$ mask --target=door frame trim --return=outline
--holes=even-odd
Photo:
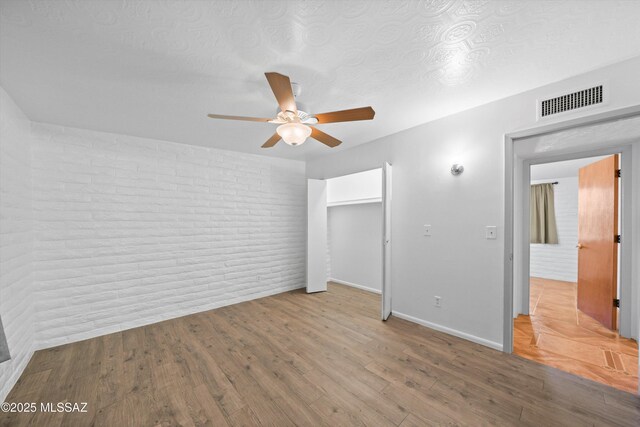
[[[514,144],[516,140],[615,120],[640,116],[640,105],[636,105],[555,123],[543,125],[519,131],[504,134],[504,153],[505,157],[504,180],[505,201],[504,206],[504,251],[503,255],[504,273],[503,304],[503,351],[511,354],[513,350],[513,316],[514,268],[525,259],[529,257],[528,243],[520,245],[521,256],[514,260],[515,239],[514,220],[515,202],[514,198],[516,166],[522,166],[521,177],[528,187],[530,173],[529,168],[524,165],[525,159],[515,156]],[[633,199],[632,201],[632,149],[631,143],[626,146],[596,150],[585,150],[567,154],[551,154],[542,158],[530,159],[532,165],[534,161],[540,163],[556,160],[567,160],[571,158],[594,156],[621,152],[621,167],[626,171],[627,179],[622,180],[621,228],[627,233],[632,234],[629,238],[623,238],[620,249],[620,265],[621,295],[623,291],[623,280],[629,282],[629,291],[632,286],[632,253],[634,240],[638,240],[638,230],[632,230]],[[637,319],[639,310],[635,310]],[[629,298],[630,303],[633,304],[633,299]],[[635,149],[640,149],[638,144]]]
[[[381,317],[384,322],[393,314],[392,303],[392,247],[393,243],[392,236],[392,217],[391,213],[393,196],[393,179],[392,164],[385,161],[382,166],[382,261],[382,273],[381,296]],[[385,307],[385,302],[388,298],[388,308],[389,314],[386,316]],[[386,184],[389,183],[389,188]]]

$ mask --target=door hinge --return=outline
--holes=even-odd
[[[620,305],[620,300],[618,299],[614,299],[613,302],[614,307],[618,307],[619,309]]]
[[[619,235],[616,235],[614,239],[615,243],[621,243],[621,235],[617,234]]]
[[[621,177],[621,169],[617,169],[616,172],[616,177],[619,178]]]

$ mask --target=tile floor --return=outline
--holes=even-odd
[[[638,390],[638,344],[633,340],[619,337],[617,333],[606,328],[576,308],[577,287],[576,283],[536,278],[531,278],[530,287],[530,316],[520,315],[514,322],[514,353],[522,357],[564,370],[568,372],[636,394]]]

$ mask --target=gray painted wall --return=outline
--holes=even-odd
[[[640,103],[640,61],[639,57],[453,115],[381,138],[368,144],[312,160],[307,163],[307,176],[311,178],[329,178],[378,167],[386,160],[393,165],[392,236],[392,312],[495,348],[501,348],[503,335],[504,257],[504,205],[505,199],[504,134],[542,125],[536,119],[537,101],[545,96],[588,87],[605,79],[609,82],[609,102],[601,108],[564,114],[545,120],[546,125]],[[497,225],[498,240],[486,240],[485,229],[489,225]],[[466,169],[461,176],[452,176],[449,170],[453,163],[462,163]],[[423,236],[423,224],[432,224],[432,237]],[[434,307],[434,296],[441,296],[441,307]]]
[[[379,291],[381,290],[382,278],[382,209],[381,202],[338,206],[328,208],[329,239],[331,270],[331,278]]]

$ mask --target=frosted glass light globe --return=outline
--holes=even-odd
[[[300,145],[305,142],[312,132],[310,127],[300,123],[287,123],[279,126],[276,131],[279,136],[283,139],[285,143],[294,146]]]

